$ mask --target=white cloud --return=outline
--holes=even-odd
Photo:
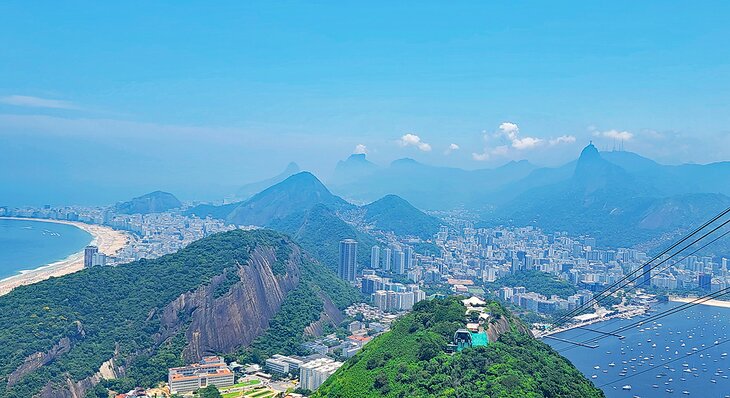
[[[423,142],[419,136],[414,134],[409,133],[404,135],[397,141],[399,145],[404,147],[409,146],[415,146],[420,150],[426,152],[431,151],[432,148],[430,144]]]
[[[459,144],[451,143],[444,152],[445,155],[448,155],[455,151],[459,150],[460,148]]]
[[[597,137],[603,137],[618,140],[628,141],[634,139],[634,134],[628,131],[621,131],[614,129],[609,130],[605,131],[600,131],[594,126],[589,126],[589,131],[592,131],[593,135]]]
[[[506,136],[508,139],[512,140],[516,139],[516,138],[519,133],[519,128],[517,124],[510,122],[504,122],[500,124],[499,129],[502,135]]]
[[[0,97],[0,103],[9,105],[25,107],[42,108],[63,109],[67,109],[71,110],[80,108],[71,102],[60,100],[48,99],[30,96],[16,95],[9,95],[11,96]]]
[[[627,141],[632,139],[634,136],[633,134],[627,131],[620,131],[613,129],[611,130],[605,131],[600,133],[601,136],[614,139]]]
[[[486,151],[482,153],[472,153],[472,158],[477,161],[485,161],[489,159],[490,158],[490,154]]]
[[[552,145],[557,145],[565,143],[566,144],[574,143],[576,141],[576,137],[571,135],[563,135],[558,137],[549,139],[549,144]]]
[[[504,122],[499,125],[498,131],[495,135],[498,137],[504,137],[510,141],[512,147],[518,150],[532,149],[542,144],[543,140],[536,137],[526,137],[520,138],[519,136],[520,130],[517,124],[510,122]]]
[[[357,144],[353,151],[353,154],[367,154],[368,152],[366,145],[362,144]]]
[[[531,137],[525,137],[523,138],[515,138],[512,142],[512,147],[513,147],[519,150],[530,149],[542,144],[543,140],[539,138]]]

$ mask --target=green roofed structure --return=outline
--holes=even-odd
[[[460,329],[455,332],[454,338],[454,342],[453,347],[459,352],[466,348],[472,347],[487,346],[488,342],[488,337],[486,332],[471,332],[466,329]]]
[[[472,347],[487,346],[487,345],[489,341],[486,332],[480,332],[476,333],[471,333],[471,335]]]

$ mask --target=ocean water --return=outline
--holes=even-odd
[[[14,220],[0,219],[0,279],[15,275],[20,271],[33,269],[54,262],[65,259],[70,255],[80,251],[92,241],[92,235],[72,225],[23,220]]]
[[[598,348],[584,348],[549,339],[544,340],[572,362],[585,375],[610,398],[655,397],[700,397],[705,398],[730,397],[730,342],[722,342],[730,338],[730,308],[726,308],[699,305],[641,325],[620,333],[625,338],[607,337],[597,341]],[[640,317],[632,320],[612,320],[590,326],[591,329],[612,332],[621,327],[646,318]],[[578,328],[555,335],[560,338],[581,342],[600,335]],[[666,303],[653,306],[650,315],[681,305],[681,303]],[[623,390],[625,385],[630,385],[632,390]]]

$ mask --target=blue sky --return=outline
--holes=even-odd
[[[456,2],[367,2],[362,4],[286,2],[125,2],[113,5],[96,2],[7,2],[0,3],[0,137],[3,153],[0,168],[13,171],[0,193],[10,202],[112,201],[153,189],[167,189],[189,199],[222,196],[242,183],[275,174],[292,160],[326,178],[336,162],[356,150],[366,150],[373,161],[383,164],[407,156],[427,163],[471,168],[494,167],[516,158],[543,165],[556,165],[574,158],[590,139],[604,150],[623,140],[625,148],[666,163],[721,161],[730,159],[730,27],[727,23],[730,2]]]

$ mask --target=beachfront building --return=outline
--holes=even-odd
[[[204,358],[198,363],[183,367],[174,368],[170,368],[168,374],[168,382],[171,393],[189,393],[208,386],[213,385],[220,388],[230,386],[234,384],[234,374],[225,363],[222,357],[215,356],[209,356]]]
[[[84,268],[89,268],[93,266],[94,262],[94,256],[98,255],[98,247],[96,246],[90,245],[85,247],[84,252]]]

